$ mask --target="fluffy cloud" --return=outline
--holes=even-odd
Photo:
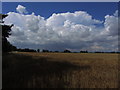
[[[118,17],[114,16],[112,16],[106,15],[105,18],[105,24],[104,22],[105,28],[106,30],[109,35],[117,35],[118,33]]]
[[[102,22],[98,20],[92,19],[92,16],[87,13],[88,12],[81,11],[77,11],[73,13],[67,12],[68,13],[63,13],[55,14],[55,13],[50,17],[47,19],[47,25],[51,26],[55,26],[55,27],[59,26],[63,26],[65,21],[68,21],[74,23],[72,24],[77,24],[88,25],[86,26],[90,25],[102,23]]]
[[[7,17],[4,19],[6,24],[14,24],[14,27],[12,27],[12,32],[11,30],[12,35],[8,39],[10,42],[18,47],[22,47],[23,48],[27,47],[32,48],[36,48],[54,50],[60,50],[69,49],[75,51],[73,50],[78,50],[101,51],[111,51],[116,50],[117,46],[118,30],[118,22],[117,11],[112,15],[106,15],[105,17],[105,21],[102,21],[94,19],[91,15],[84,11],[75,11],[74,13],[66,12],[68,13],[63,13],[53,14],[47,19],[45,19],[39,15],[37,16],[33,13],[29,15],[19,14],[20,13],[24,13],[26,11],[25,7],[18,5],[18,7],[16,9],[19,13],[12,12],[9,12]],[[100,25],[103,24],[103,26]]]
[[[16,12],[17,11],[20,13],[27,13],[26,9],[27,8],[21,5],[17,5],[19,6],[16,8]]]

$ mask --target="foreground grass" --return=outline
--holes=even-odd
[[[2,85],[3,83],[3,88],[117,88],[118,86],[118,54],[114,54],[90,53],[34,53],[21,52],[17,53],[3,54],[3,80]]]

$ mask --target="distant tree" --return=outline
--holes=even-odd
[[[37,52],[40,52],[39,48],[38,50],[37,48]]]
[[[60,51],[53,51],[57,53]]]
[[[19,48],[18,50],[17,48],[17,51],[22,52],[36,52],[36,50],[27,48],[23,49]]]
[[[49,52],[49,50],[47,50],[43,49],[42,52]]]
[[[87,49],[86,51],[80,51],[80,53],[88,53]]]
[[[71,51],[66,49],[65,51],[64,49],[64,53],[71,53]]]
[[[112,53],[117,53],[115,51],[111,51],[113,52],[109,52]]]
[[[52,52],[54,51],[50,51],[48,52]]]
[[[6,39],[10,37],[8,36],[11,35],[10,30],[11,32],[11,28],[13,25],[14,24],[10,25],[5,25],[3,19],[4,18],[8,16],[9,15],[0,14],[0,27],[2,30],[2,52],[8,52],[16,50],[17,48],[11,44],[10,45],[9,41]]]

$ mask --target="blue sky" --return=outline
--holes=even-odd
[[[64,49],[68,49],[72,51],[88,50],[89,51],[118,51],[118,15],[118,3],[116,2],[18,2],[20,3],[12,2],[3,2],[2,5],[3,12],[4,14],[8,13],[8,17],[4,18],[5,24],[14,24],[11,31],[12,35],[7,39],[11,42],[10,43],[18,47],[19,48],[24,48],[43,49],[54,50],[63,51]],[[34,12],[34,14],[31,13]]]
[[[40,15],[46,18],[47,18],[53,14],[54,13],[64,13],[68,12],[81,11],[85,11],[89,13],[91,15],[96,19],[100,20],[104,20],[104,16],[108,14],[110,15],[114,13],[118,8],[118,3],[116,2],[33,2],[35,3],[31,2],[17,2],[19,3],[15,2],[3,2],[2,5],[2,11],[3,13],[7,13],[11,11],[12,11],[16,12],[16,8],[19,4],[24,6],[26,7],[28,12],[30,13],[33,12],[37,15]]]

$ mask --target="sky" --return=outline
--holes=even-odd
[[[17,2],[19,3],[15,2],[8,2],[10,3],[4,2],[2,6],[3,8],[3,13],[7,13],[11,11],[16,12],[16,8],[18,5],[22,5],[26,7],[28,12],[29,12],[29,14],[33,12],[37,15],[40,15],[46,18],[48,18],[54,13],[63,13],[68,12],[81,11],[85,11],[92,15],[94,18],[98,19],[103,20],[105,15],[109,14],[113,14],[113,13],[117,8],[118,10],[118,3],[116,2],[78,2],[80,3],[76,2],[38,2],[40,3],[36,2]]]
[[[4,20],[6,25],[7,24],[14,24],[14,25],[11,32],[12,34],[8,39],[11,43],[19,48],[27,48],[42,49],[57,50],[62,51],[60,50],[68,49],[72,51],[88,50],[89,51],[117,51],[118,47],[118,21],[117,23],[118,17],[117,18],[118,8],[118,3],[116,2],[64,2],[56,2],[58,3],[52,2],[18,2],[20,3],[14,2],[3,2],[2,5],[2,13],[7,14],[9,15]]]

